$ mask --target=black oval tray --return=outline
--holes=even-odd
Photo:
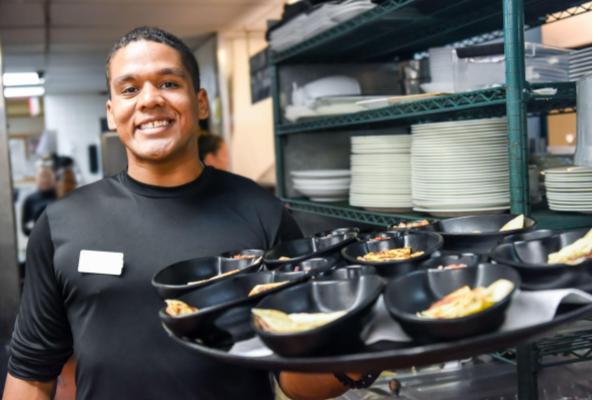
[[[204,356],[235,365],[275,371],[340,372],[353,371],[360,372],[381,371],[387,369],[395,369],[426,365],[465,358],[475,355],[501,350],[534,340],[550,333],[554,328],[571,321],[591,316],[592,304],[581,306],[560,306],[554,319],[545,323],[509,331],[499,331],[458,340],[424,345],[419,345],[412,342],[379,342],[362,348],[351,354],[319,357],[282,357],[275,354],[262,357],[253,357],[231,354],[221,349],[212,348],[175,336],[163,324],[163,327],[174,340],[191,350]]]

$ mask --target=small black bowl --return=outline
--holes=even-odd
[[[254,272],[260,267],[260,260],[242,259],[238,260],[220,257],[203,257],[183,261],[173,264],[157,272],[152,279],[152,284],[163,299],[177,297],[197,288],[207,286],[221,280],[219,279],[189,284],[187,282],[195,282],[209,279],[216,276],[237,269],[241,270],[236,274],[224,277],[221,279],[227,279],[241,273]]]
[[[260,249],[245,249],[241,250],[238,250],[226,252],[221,254],[220,256],[225,258],[236,259],[240,259],[239,256],[244,257],[248,257],[248,259],[254,260],[257,262],[261,262],[264,255],[264,250]],[[235,257],[238,256],[238,258]]]
[[[279,273],[302,272],[312,275],[318,275],[326,272],[336,267],[337,263],[337,258],[333,256],[327,257],[321,257],[311,258],[300,262],[295,264],[294,263],[290,263],[279,266],[275,271]]]
[[[328,355],[351,351],[362,346],[362,342],[360,338],[361,332],[373,315],[372,310],[375,303],[383,289],[383,282],[379,277],[372,275],[353,279],[318,281],[310,281],[293,287],[265,298],[257,304],[255,308],[280,310],[286,313],[317,313],[347,310],[346,314],[327,324],[311,330],[296,333],[284,334],[266,332],[253,324],[255,330],[262,341],[277,354],[291,357],[317,355]]]
[[[296,264],[299,262],[310,258],[334,256],[339,258],[339,250],[348,244],[356,240],[356,232],[350,232],[344,234],[328,236],[321,238],[314,237],[299,239],[282,243],[267,251],[264,256],[264,261],[268,269],[274,269],[287,264]],[[287,259],[279,259],[284,256]]]
[[[399,232],[396,238],[384,240],[354,243],[346,247],[342,251],[342,256],[352,264],[369,265],[375,267],[377,274],[385,278],[390,278],[406,274],[415,270],[419,262],[427,258],[434,252],[438,250],[442,247],[443,241],[442,237],[437,233],[420,231],[408,231],[406,232]],[[413,251],[424,251],[423,255],[411,259],[399,261],[375,262],[361,261],[357,258],[365,255],[370,252],[380,251],[406,247],[411,247]]]
[[[591,282],[592,270],[592,260],[588,259],[577,265],[557,264],[547,264],[548,255],[574,242],[586,234],[589,229],[585,228],[561,232],[557,232],[550,236],[546,236],[539,239],[503,243],[494,248],[491,255],[494,261],[514,267],[519,273],[523,282],[522,287],[526,290],[544,290],[577,287],[583,282],[589,279]]]
[[[504,225],[518,216],[511,214],[496,214],[494,215],[483,215],[452,218],[439,221],[434,224],[434,230],[442,235],[444,239],[444,250],[487,254],[499,243],[507,236],[521,233],[533,229],[536,223],[532,218],[525,217],[525,228],[503,232],[499,231]]]
[[[535,240],[540,239],[554,235],[561,232],[547,229],[539,229],[517,234],[512,234],[503,238],[502,243],[508,243],[520,241]]]
[[[419,269],[436,269],[441,266],[444,267],[451,264],[465,264],[466,267],[473,267],[483,261],[480,255],[473,253],[442,252],[436,252],[428,259],[419,264]]]
[[[435,222],[438,221],[424,218],[419,220],[400,220],[394,223],[387,226],[385,231],[401,231],[401,232],[409,230],[416,230],[433,231],[434,229],[433,227]],[[414,223],[419,221],[427,221],[428,223],[427,225],[410,227],[401,227],[397,225],[404,224],[409,224]]]
[[[515,291],[519,286],[520,282],[518,273],[510,267],[504,265],[484,263],[474,267],[450,270],[437,270],[433,269],[418,271],[389,282],[385,291],[384,298],[386,306],[392,317],[399,322],[405,332],[417,341],[424,342],[442,340],[454,340],[489,332],[499,328],[504,321],[506,312]],[[452,319],[434,319],[417,317],[416,313],[428,309],[432,304],[448,294],[466,285],[472,288],[487,286],[499,279],[506,279],[514,283],[515,287],[511,293],[502,300],[483,311],[469,316]]]
[[[250,308],[267,295],[275,293],[308,280],[310,276],[303,273],[293,273],[255,272],[257,273],[239,275],[227,280],[221,281],[209,286],[196,289],[183,295],[177,299],[200,309],[196,312],[182,316],[174,317],[166,314],[166,306],[159,311],[159,318],[175,335],[192,339],[200,339],[206,344],[229,344],[234,337],[252,335]],[[284,281],[288,283],[250,297],[249,293],[256,285]]]
[[[362,276],[369,275],[376,275],[376,270],[374,267],[366,265],[349,265],[347,266],[331,270],[321,275],[318,279],[323,280],[332,280],[353,279],[357,279]]]

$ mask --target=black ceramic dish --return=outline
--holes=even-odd
[[[376,275],[376,271],[374,267],[366,265],[350,265],[336,269],[331,270],[322,275],[317,279],[324,280],[332,280],[353,279],[357,279],[362,276],[369,275]]]
[[[200,309],[195,312],[187,315],[176,317],[171,316],[166,313],[166,307],[159,311],[159,318],[176,335],[193,339],[201,339],[203,343],[212,345],[229,344],[236,338],[252,335],[250,308],[267,295],[278,292],[292,286],[308,280],[310,276],[304,273],[293,273],[255,272],[257,273],[239,275],[190,292],[177,299]],[[287,283],[256,295],[248,296],[249,292],[258,284],[289,281]]]
[[[260,267],[260,260],[242,259],[238,260],[219,257],[202,257],[179,262],[171,265],[157,272],[152,279],[152,284],[162,298],[174,298],[197,288],[210,285],[222,279],[227,279],[241,273],[254,272]],[[206,280],[216,276],[237,269],[241,271],[235,274],[207,281]],[[196,282],[198,281],[205,281],[196,283],[188,284],[188,282]]]
[[[463,252],[472,252],[482,254],[487,254],[499,243],[507,236],[521,233],[533,229],[536,223],[533,219],[525,217],[525,228],[503,232],[499,232],[503,226],[511,220],[517,217],[517,215],[507,214],[496,214],[494,215],[484,215],[453,218],[439,221],[434,224],[434,230],[442,235],[444,239],[444,250],[458,251]]]
[[[376,241],[389,239],[396,238],[402,235],[400,231],[392,231],[388,230],[386,231],[378,231],[360,234],[358,237],[360,241],[366,241],[364,242],[372,241]]]
[[[267,251],[264,256],[264,261],[268,269],[274,269],[289,264],[295,265],[301,261],[311,258],[335,256],[339,258],[339,250],[350,243],[356,241],[356,232],[351,232],[345,234],[330,236],[319,238],[315,237],[299,239],[282,243]],[[285,257],[285,259],[280,258]]]
[[[537,230],[532,230],[532,231],[516,234],[512,234],[503,238],[502,243],[508,243],[520,241],[535,240],[540,239],[554,235],[560,232],[547,229],[543,229]]]
[[[302,261],[296,264],[285,264],[279,267],[274,271],[284,273],[293,272],[302,272],[310,274],[314,276],[315,275],[321,274],[331,270],[336,267],[338,261],[337,257],[331,256],[327,257],[317,257]]]
[[[436,252],[428,259],[419,264],[419,269],[436,269],[441,266],[444,267],[453,264],[465,264],[466,267],[473,267],[483,261],[480,255],[473,253],[438,252]]]
[[[561,232],[540,239],[502,243],[493,250],[491,255],[494,261],[514,267],[519,273],[523,282],[522,287],[526,290],[544,290],[577,287],[587,290],[591,290],[592,262],[591,258],[577,265],[557,264],[547,264],[548,255],[574,242],[586,234],[589,228]]]
[[[420,220],[401,220],[397,222],[386,227],[386,231],[400,231],[402,232],[408,230],[416,230],[433,231],[433,224],[438,221],[424,218]],[[406,224],[410,224],[422,220],[427,220],[429,224],[415,227],[407,227],[403,228],[397,226],[402,223]]]
[[[221,254],[221,257],[233,259],[239,259],[245,257],[249,259],[254,260],[258,262],[262,261],[262,257],[264,256],[264,250],[258,249],[242,249],[244,250],[239,250],[226,252]]]
[[[505,314],[515,290],[519,287],[520,281],[519,276],[515,270],[505,265],[484,263],[476,267],[448,270],[432,270],[418,271],[389,282],[386,288],[384,298],[386,306],[392,317],[398,321],[406,333],[417,341],[455,340],[493,331],[501,326],[505,318]],[[427,309],[434,303],[446,295],[463,286],[467,285],[473,288],[487,286],[499,279],[506,279],[514,283],[515,287],[512,292],[501,301],[483,311],[466,317],[451,319],[434,319],[417,317],[416,313]]]
[[[353,234],[358,235],[360,231],[361,230],[357,227],[341,227],[343,228],[338,228],[331,230],[318,233],[314,235],[313,236],[313,237],[318,238],[324,238],[341,235],[351,235]]]
[[[398,232],[398,237],[391,239],[377,241],[361,242],[354,243],[346,247],[342,251],[342,256],[352,264],[369,265],[375,267],[377,274],[386,278],[391,278],[406,274],[415,270],[421,261],[426,259],[434,252],[438,250],[442,247],[443,241],[442,237],[438,234],[432,232],[414,231]],[[374,252],[406,247],[411,247],[413,252],[424,251],[423,255],[411,259],[399,261],[375,262],[361,261],[357,258],[363,256],[370,252]]]
[[[347,310],[346,314],[328,324],[307,331],[288,334],[281,334],[266,332],[254,326],[256,332],[265,345],[278,354],[285,356],[302,356],[330,354],[350,351],[354,348],[362,346],[360,335],[363,329],[372,316],[372,309],[379,295],[383,289],[383,281],[378,277],[373,275],[352,279],[317,281],[312,281],[301,284],[267,297],[257,304],[255,308],[280,310],[286,313],[317,313]]]

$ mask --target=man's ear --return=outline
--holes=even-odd
[[[207,95],[206,91],[204,89],[200,89],[197,94],[197,98],[199,110],[199,115],[198,119],[200,120],[207,119],[209,116],[209,107]]]
[[[112,106],[110,98],[106,103],[106,110],[108,126],[110,130],[116,130],[116,126],[113,115],[112,114]]]

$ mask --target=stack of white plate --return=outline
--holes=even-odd
[[[575,51],[571,52],[569,56],[569,80],[576,80],[582,77],[587,74],[592,72],[592,46]]]
[[[412,190],[414,210],[425,212],[442,217],[500,212],[510,208],[508,149],[507,127],[505,117],[484,119],[412,125],[412,147],[411,151],[412,169]]]
[[[546,191],[550,210],[558,211],[592,212],[592,167],[581,167],[561,167],[544,170]]]
[[[294,189],[303,195],[307,196],[310,200],[318,202],[334,202],[347,200],[350,186],[350,170],[339,170],[315,170],[291,171],[292,181]]]
[[[352,151],[351,160],[352,182],[351,180],[350,201],[351,205],[376,211],[399,212],[410,210],[412,205],[411,196],[411,178],[410,157],[411,135],[397,135],[355,136],[351,138]]]

